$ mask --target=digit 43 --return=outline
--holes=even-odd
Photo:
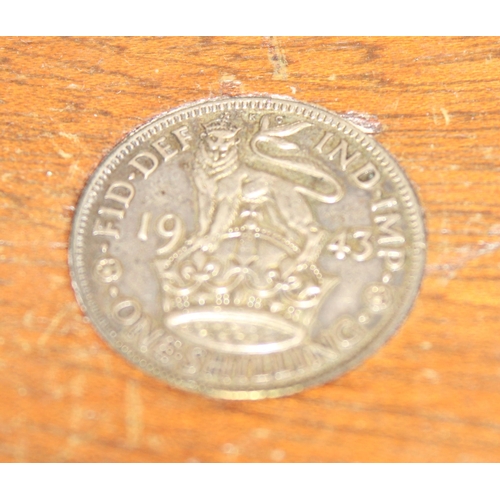
[[[342,229],[335,233],[327,246],[327,249],[332,252],[337,259],[341,260],[345,259],[347,255],[360,262],[369,259],[373,254],[374,249],[371,241],[372,231],[368,228],[349,228],[347,229]]]

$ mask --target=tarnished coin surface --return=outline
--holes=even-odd
[[[75,213],[69,256],[73,285],[80,304],[101,335],[120,353],[141,368],[179,388],[227,399],[255,399],[286,395],[329,380],[352,368],[384,343],[404,320],[417,294],[425,261],[425,231],[418,200],[402,169],[376,141],[339,116],[324,109],[287,98],[260,96],[213,99],[180,107],[158,117],[131,133],[106,157],[88,182]]]

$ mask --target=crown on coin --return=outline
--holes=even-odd
[[[224,113],[219,117],[203,126],[206,132],[209,133],[213,131],[220,130],[234,132],[238,131],[238,127],[233,124],[230,117],[229,113]]]
[[[283,350],[299,344],[304,337],[326,292],[338,282],[334,277],[324,277],[314,265],[298,267],[292,272],[284,272],[282,267],[293,268],[297,250],[293,245],[258,227],[243,227],[233,228],[223,237],[217,250],[211,254],[185,246],[167,259],[156,260],[156,265],[161,281],[165,325],[169,330],[194,342],[220,351],[238,353],[259,353]],[[280,267],[279,263],[287,264]]]

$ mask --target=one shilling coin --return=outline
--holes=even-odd
[[[393,334],[405,318],[417,294],[425,261],[425,230],[418,200],[402,169],[380,145],[349,122],[323,108],[286,98],[261,96],[212,99],[183,106],[158,117],[131,133],[105,158],[90,179],[80,199],[73,222],[69,256],[73,285],[81,307],[107,343],[137,366],[177,387],[224,399],[256,399],[287,395],[338,377],[380,347]]]

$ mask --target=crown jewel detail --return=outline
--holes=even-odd
[[[219,117],[203,126],[206,132],[209,133],[213,131],[220,130],[234,132],[239,128],[233,124],[230,117],[229,113],[224,113]]]
[[[247,353],[280,350],[296,345],[303,340],[321,302],[328,292],[339,281],[334,277],[324,277],[314,264],[298,266],[293,272],[284,272],[282,268],[289,268],[297,253],[295,245],[280,239],[268,231],[254,226],[234,228],[222,237],[217,253],[211,254],[185,246],[168,259],[156,260],[156,266],[161,279],[166,327],[197,342],[222,351]]]

